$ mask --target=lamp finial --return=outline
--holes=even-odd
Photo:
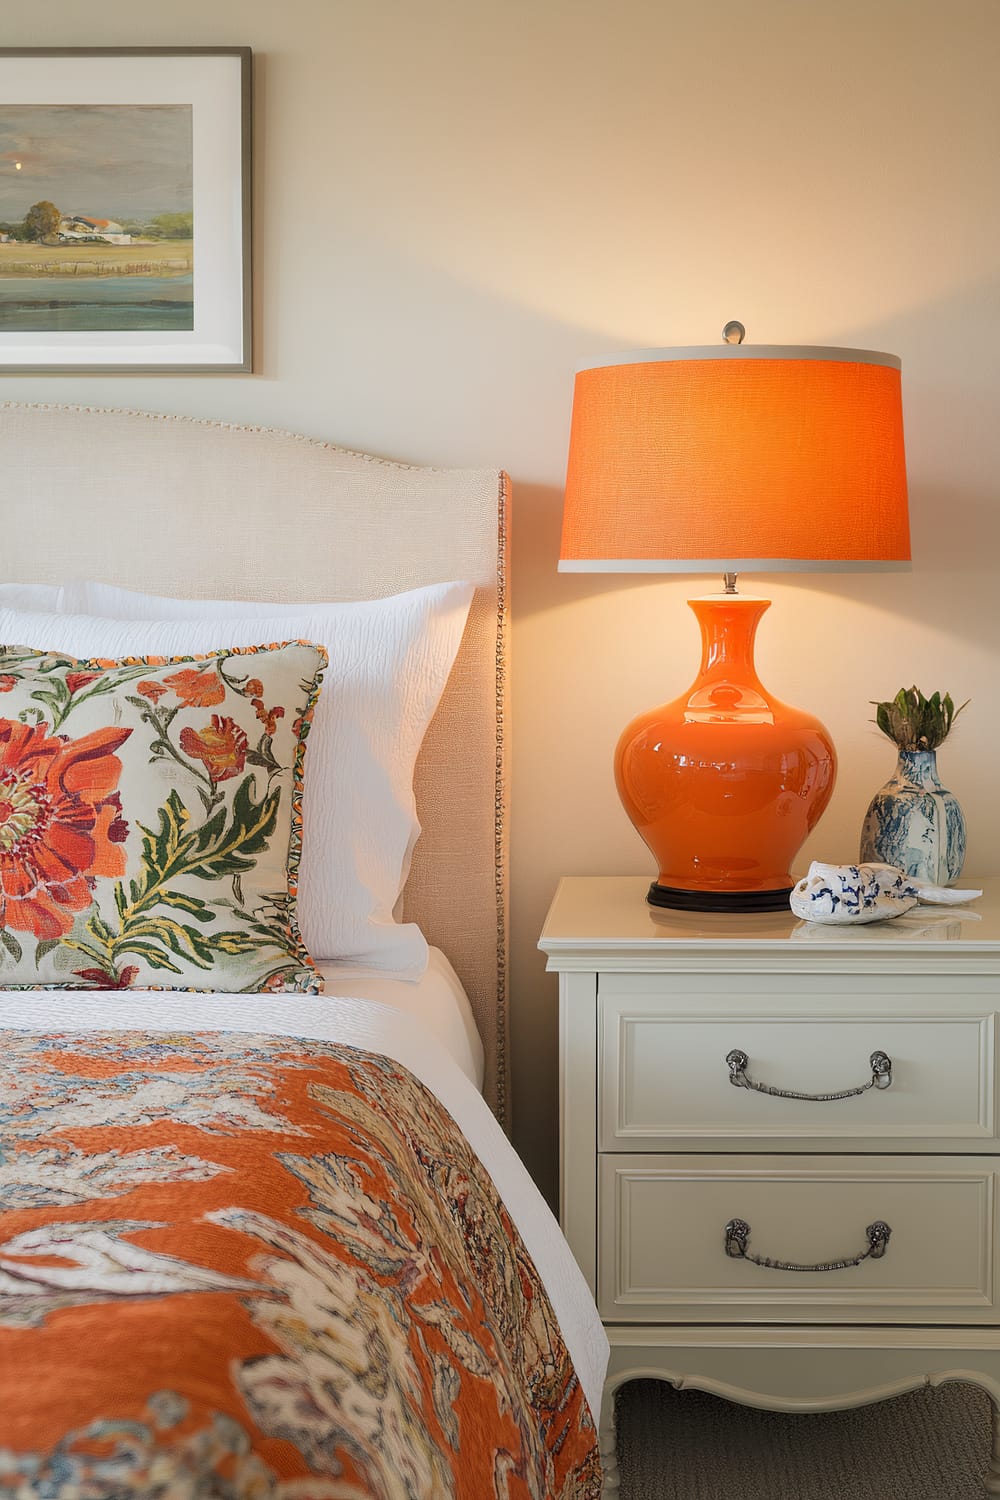
[[[723,330],[723,339],[725,343],[739,345],[744,341],[746,334],[746,330],[743,324],[735,320],[727,322]]]

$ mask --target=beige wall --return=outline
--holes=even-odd
[[[1000,808],[993,768],[1000,736],[997,477],[1000,472],[1000,107],[989,69],[1000,45],[998,0],[400,0],[171,0],[170,5],[52,0],[6,10],[4,45],[250,44],[257,54],[257,265],[259,374],[251,377],[0,377],[0,397],[121,405],[277,425],[403,459],[441,464],[504,464],[514,477],[515,731],[513,841],[513,987],[518,1145],[547,1191],[554,1185],[556,1107],[554,991],[533,944],[559,873],[648,871],[648,858],[617,805],[608,765],[618,732],[632,714],[682,690],[696,665],[696,634],[685,581],[557,576],[558,516],[574,367],[628,346],[714,342],[727,318],[741,318],[754,342],[831,343],[890,350],[902,356],[914,540],[912,575],[761,580],[775,601],[760,638],[761,675],[782,697],[821,712],[839,744],[842,772],[833,804],[805,856],[852,858],[864,802],[892,767],[891,749],[870,726],[868,701],[911,681],[975,700],[941,762],[970,820],[970,871],[996,869]]]

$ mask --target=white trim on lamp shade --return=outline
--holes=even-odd
[[[859,559],[855,560],[813,559],[632,559],[561,559],[558,563],[558,571],[581,573],[683,573],[754,572],[763,573],[786,572],[876,572],[912,570],[912,562],[908,560]]]
[[[650,362],[667,363],[688,360],[741,360],[754,359],[823,361],[879,365],[901,370],[901,358],[887,352],[820,346],[731,345],[716,345],[653,349],[647,348],[610,354],[579,367],[577,374],[593,369]]]

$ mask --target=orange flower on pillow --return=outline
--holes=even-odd
[[[212,670],[185,669],[164,678],[163,681],[172,689],[184,705],[191,707],[211,707],[223,702],[226,694],[225,686],[216,672]]]
[[[74,694],[97,679],[100,674],[96,672],[86,671],[68,672],[65,676],[65,682],[70,695]]]
[[[125,871],[124,839],[127,834],[117,789],[122,766],[115,752],[133,732],[129,729],[101,729],[75,740],[49,735],[47,724],[30,725],[0,718],[0,925],[15,931],[30,932],[41,941],[59,939],[71,929],[77,913],[91,906],[94,877],[121,877]]]
[[[168,690],[163,684],[149,680],[145,680],[137,683],[137,691],[145,697],[149,698],[154,705],[158,703],[159,699],[167,694]]]
[[[182,729],[179,738],[184,753],[203,762],[212,781],[216,783],[239,775],[244,769],[248,744],[247,734],[230,718],[213,715],[211,723],[199,733],[188,727]]]
[[[129,965],[122,969],[121,973],[117,976],[112,972],[98,968],[90,968],[73,971],[75,976],[86,980],[98,988],[105,990],[123,990],[131,988],[136,977],[139,973],[139,966]]]
[[[276,733],[278,721],[284,717],[284,707],[279,705],[269,710],[265,708],[264,702],[260,697],[252,699],[252,703],[258,719],[264,727],[267,735],[272,736]]]

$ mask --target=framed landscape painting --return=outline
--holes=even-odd
[[[251,370],[251,50],[236,48],[0,49],[0,372],[230,372]]]

